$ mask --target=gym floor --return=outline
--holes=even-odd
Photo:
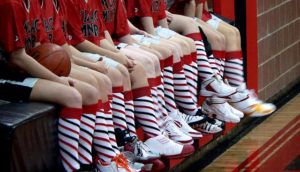
[[[242,137],[237,143],[232,146],[201,171],[219,171],[217,172],[226,171],[259,171],[264,172],[273,171],[271,172],[280,171],[300,171],[300,98],[300,93],[298,92],[293,99],[289,100],[286,104],[279,108],[275,113],[253,129],[247,134]]]

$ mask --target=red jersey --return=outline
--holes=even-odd
[[[40,16],[39,2],[36,0],[0,0],[0,26],[1,30],[0,35],[0,45],[6,52],[10,53],[18,49],[23,48],[29,50],[33,47],[36,42],[40,42],[44,30],[43,30],[41,21]]]
[[[184,15],[184,7],[187,2],[191,0],[175,0],[170,2],[168,1],[167,0],[167,4],[166,4],[168,8],[168,9],[171,13]]]
[[[126,35],[130,34],[130,31],[127,20],[127,15],[125,9],[121,0],[101,0],[102,4],[102,10],[103,8],[102,14],[103,18],[106,28],[114,40],[115,39],[120,38]]]
[[[71,45],[76,45],[84,41],[85,39],[90,41],[99,46],[101,40],[105,38],[104,33],[105,27],[101,18],[102,18],[101,8],[101,4],[100,0],[61,0],[62,15],[65,22],[66,28],[69,39]]]
[[[60,9],[60,5],[58,0],[41,0],[41,10],[43,23],[46,33],[47,33],[47,37],[50,42],[62,46],[60,45],[64,45],[66,42],[66,40],[64,34],[62,30],[62,21],[60,18],[59,13]]]
[[[135,18],[137,17],[141,18],[142,17],[152,17],[154,26],[157,27],[158,25],[158,21],[163,19],[166,18],[166,14],[165,12],[166,8],[164,0],[125,0],[127,13],[128,13],[128,17],[132,23],[139,27],[141,26],[139,19]]]

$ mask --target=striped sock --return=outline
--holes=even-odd
[[[228,52],[226,53],[225,72],[225,76],[228,80],[230,84],[230,85],[238,87],[239,86],[244,83],[245,83],[244,78],[243,58],[241,50],[236,52]]]
[[[202,81],[208,79],[212,78],[214,75],[215,74],[210,63],[206,53],[203,41],[195,41],[196,46],[197,50],[197,58],[198,72],[199,76]]]
[[[196,52],[195,52],[190,55],[191,61],[187,62],[186,60],[184,66],[183,65],[184,72],[189,89],[191,95],[194,102],[197,103],[197,92],[198,76],[198,72],[196,60]]]
[[[184,113],[191,115],[195,115],[198,110],[198,108],[194,101],[193,100],[191,95],[189,91],[189,87],[188,87],[187,83],[183,70],[183,64],[180,62],[173,64],[174,82],[174,91],[176,103],[183,109]]]
[[[106,119],[105,121],[106,116],[104,113],[98,112],[97,111],[96,120],[96,127],[94,135],[94,148],[98,158],[105,162],[110,162],[116,155],[116,154],[111,144],[107,127]]]
[[[83,115],[81,116],[80,129],[79,149],[79,160],[81,164],[91,164],[92,162],[92,145],[93,137],[95,126],[96,113],[98,106],[98,104],[92,104],[94,105],[89,105],[83,106]]]
[[[111,108],[113,116],[114,127],[116,128],[120,128],[121,130],[125,130],[127,129],[126,118],[125,105],[123,92],[123,88],[122,86],[120,87],[115,87],[114,86],[113,91],[112,108]]]
[[[149,87],[143,87],[141,88],[133,89],[132,92],[135,112],[135,116],[137,120],[141,125],[145,133],[149,136],[156,136],[161,134],[157,121],[155,117],[155,111],[153,105],[153,101]]]
[[[216,74],[219,74],[223,79],[224,72],[225,56],[225,51],[213,50],[212,52],[215,59],[215,65],[217,66],[218,70],[219,73]]]
[[[124,92],[125,104],[126,118],[127,126],[131,136],[137,136],[136,131],[135,124],[134,107],[133,100],[132,91],[126,91]]]
[[[163,122],[163,118],[164,114],[163,113],[163,109],[159,108],[162,107],[159,103],[158,98],[158,85],[162,84],[161,83],[161,77],[156,77],[158,78],[152,78],[148,79],[148,82],[151,89],[150,92],[151,90],[151,95],[153,100],[155,113],[156,115],[156,119],[158,123],[159,126],[162,126]]]
[[[104,115],[104,117],[106,124],[110,141],[111,144],[113,149],[116,154],[119,154],[119,151],[118,146],[116,140],[114,127],[112,111],[111,110],[111,104],[112,96],[109,96],[109,100],[103,103],[103,107],[102,111]]]
[[[157,93],[159,108],[162,113],[162,114],[164,117],[168,116],[168,112],[166,107],[164,94],[165,90],[164,92],[164,88],[163,84],[159,84],[157,87]],[[163,83],[163,79],[161,76],[161,83]]]
[[[164,94],[164,98],[166,107],[168,111],[168,112],[172,112],[177,111],[177,107],[175,102],[174,91],[174,84],[173,67],[171,66],[167,66],[169,67],[165,67],[163,71],[163,83],[164,90],[160,89],[159,88],[159,93],[163,92]],[[161,98],[162,98],[162,96],[158,96]]]
[[[200,32],[196,33],[193,33],[185,35],[185,36],[190,38],[194,40],[196,47],[196,58],[198,73],[199,76],[202,81],[210,78],[213,77],[214,73],[209,62],[206,51],[205,52],[205,47],[202,36]]]
[[[79,145],[80,122],[80,119],[82,115],[82,109],[78,108],[72,108],[64,107],[61,111],[60,116],[58,122],[58,136],[60,151],[60,153],[63,165],[66,171],[75,171],[79,169],[80,168],[78,151]]]

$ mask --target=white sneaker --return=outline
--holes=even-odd
[[[204,133],[213,134],[221,132],[223,129],[217,125],[215,124],[213,124],[208,121],[206,121],[206,122],[198,126],[197,129],[198,130]]]
[[[226,122],[236,123],[240,122],[240,117],[236,115],[232,112],[232,108],[230,106],[224,99],[216,98],[214,98],[216,97],[208,99],[208,97],[204,102],[202,106],[202,109],[203,111],[211,116],[216,116],[216,118],[222,120]]]
[[[182,118],[186,121],[186,123],[192,127],[193,129],[195,125],[196,126],[197,126],[203,123],[207,120],[207,115],[202,113],[202,110],[200,109],[199,108],[196,114],[197,115],[187,115],[183,113],[180,114]]]
[[[247,116],[254,117],[261,117],[266,116],[271,114],[276,110],[276,106],[274,104],[270,103],[266,103],[258,99],[258,98],[253,90],[247,90],[245,86],[245,83],[238,88],[238,91],[236,95],[235,94],[229,97],[231,98],[230,103],[232,106],[246,114]]]
[[[182,116],[186,114],[180,113],[182,112],[177,111],[177,113],[170,113],[169,115],[174,121],[177,126],[181,131],[187,135],[191,136],[194,139],[198,139],[202,137],[202,134],[199,132],[190,127],[187,123],[183,118]]]
[[[151,161],[155,159],[157,159],[161,156],[159,154],[155,153],[146,145],[142,142],[137,140],[137,138],[136,138],[131,142],[127,143],[124,147],[124,152],[127,151],[133,153],[134,157],[134,161],[143,161],[141,162]]]
[[[162,126],[164,131],[167,133],[169,138],[174,141],[182,144],[186,144],[190,145],[193,144],[193,140],[191,136],[187,135],[181,131],[177,125],[174,122],[172,118],[168,116],[169,117],[166,117],[164,122]]]
[[[176,158],[185,157],[193,153],[194,151],[194,147],[190,145],[184,145],[177,143],[162,135],[160,135],[155,137],[154,137],[147,140],[144,143],[153,151],[160,154],[162,156],[169,158]]]
[[[201,87],[200,94],[205,97],[217,96],[220,97],[226,97],[231,95],[237,92],[237,88],[232,87],[226,84],[220,79],[217,78],[217,77],[213,77],[209,79],[204,81],[201,83]]]

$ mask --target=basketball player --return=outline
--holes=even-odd
[[[79,156],[91,157],[91,154],[82,151],[83,147],[82,142],[92,142],[83,131],[89,130],[92,126],[86,125],[84,121],[95,116],[98,106],[98,93],[96,89],[90,85],[77,80],[72,79],[68,77],[59,77],[41,65],[26,53],[36,46],[39,45],[43,38],[43,33],[42,22],[40,16],[39,2],[34,0],[29,1],[25,0],[14,1],[6,0],[0,2],[1,15],[0,20],[1,31],[0,36],[0,45],[7,54],[6,60],[29,75],[22,76],[19,74],[12,76],[8,68],[1,72],[1,90],[6,97],[0,97],[6,100],[13,101],[41,101],[59,104],[63,106],[60,116],[58,124],[60,152],[64,168],[68,171],[74,171],[82,169],[79,162]],[[17,97],[14,93],[20,93]]]
[[[69,6],[66,8],[65,14],[67,17],[68,23],[67,25],[71,40],[71,44],[81,51],[103,55],[103,52],[109,51],[114,54],[120,55],[120,57],[112,56],[115,60],[126,66],[130,72],[132,84],[132,89],[135,117],[143,120],[138,120],[141,124],[146,134],[150,137],[146,142],[152,144],[161,145],[158,150],[161,155],[166,156],[184,156],[193,151],[191,147],[178,144],[164,137],[158,127],[153,108],[153,102],[144,69],[139,63],[128,58],[112,46],[113,47],[106,47],[102,48],[103,45],[110,45],[104,36],[104,26],[101,19],[100,13],[101,9],[100,10],[101,5],[99,1],[90,0],[86,1],[74,0],[76,1],[63,1]],[[165,144],[160,144],[163,139]]]
[[[190,17],[194,17],[198,18],[197,20],[201,27],[207,35],[208,39],[212,46],[213,54],[216,59],[217,65],[221,74],[229,81],[229,84],[238,88],[241,97],[245,97],[249,96],[249,99],[245,99],[229,100],[233,106],[248,115],[254,117],[256,117],[268,115],[275,111],[276,107],[272,104],[263,102],[257,98],[253,91],[246,89],[246,85],[244,79],[244,74],[240,38],[240,34],[238,30],[234,27],[222,21],[222,20],[208,12],[208,8],[206,0],[198,0],[193,3],[189,3],[186,11],[196,9],[194,16],[189,13]]]

